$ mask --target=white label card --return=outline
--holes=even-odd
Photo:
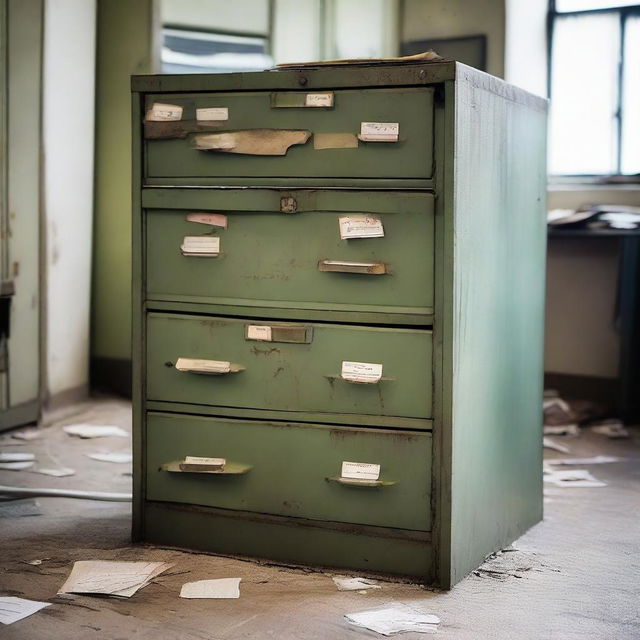
[[[257,325],[248,325],[247,330],[247,338],[251,340],[268,341],[272,341],[272,330],[271,326]]]
[[[185,236],[181,246],[181,250],[184,255],[204,255],[217,256],[220,252],[220,238],[216,236]]]
[[[312,93],[306,95],[305,104],[306,107],[332,107],[334,100],[334,93]]]
[[[221,374],[230,373],[231,369],[231,363],[228,361],[218,361],[197,359],[185,358],[178,358],[175,367],[178,371],[208,374]]]
[[[195,456],[185,456],[183,463],[186,464],[193,464],[211,466],[219,466],[224,467],[226,463],[226,459],[222,458],[203,457]]]
[[[381,220],[375,217],[366,215],[357,215],[353,216],[343,216],[339,218],[340,239],[361,238],[373,238],[384,237],[384,230]]]
[[[183,106],[160,103],[153,103],[151,109],[147,111],[146,118],[147,121],[179,121],[182,119],[183,111]]]
[[[398,140],[399,132],[399,123],[361,122],[361,129],[359,138],[364,141],[379,141],[394,142]]]
[[[383,364],[368,363],[347,361],[343,361],[342,364],[341,376],[344,380],[361,383],[375,383],[379,382],[382,376]]]
[[[381,468],[380,464],[354,462],[342,461],[341,477],[344,478],[366,480],[378,480],[379,478]]]
[[[200,108],[196,109],[196,117],[197,121],[227,121],[229,118],[229,111],[228,107],[212,107],[210,108]]]

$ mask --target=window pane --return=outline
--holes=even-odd
[[[624,55],[625,63],[623,83],[624,91],[622,109],[623,126],[622,133],[622,173],[640,173],[640,17],[627,18],[626,25]]]
[[[559,12],[563,12],[587,10],[614,8],[634,5],[638,4],[638,0],[556,0],[556,10]]]
[[[615,116],[617,97],[620,30],[619,25],[619,13],[559,17],[555,20],[552,57],[552,74],[549,146],[550,155],[549,162],[551,173],[569,175],[609,174],[617,172],[617,122]]]

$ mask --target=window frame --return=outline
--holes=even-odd
[[[566,11],[557,11],[556,6],[556,0],[548,0],[547,23],[547,95],[552,101],[553,39],[555,22],[559,18],[586,15],[609,14],[619,14],[620,39],[618,57],[616,108],[615,112],[616,130],[616,164],[615,171],[609,174],[553,174],[552,178],[559,179],[567,178],[571,179],[592,181],[609,177],[622,177],[630,181],[636,174],[622,174],[622,155],[623,111],[624,82],[625,64],[630,62],[625,60],[626,21],[630,17],[640,17],[640,2],[633,5],[621,5],[597,9],[586,9]],[[636,180],[640,183],[640,174]]]

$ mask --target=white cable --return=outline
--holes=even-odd
[[[0,495],[20,497],[56,497],[121,502],[132,502],[132,494],[128,493],[114,493],[85,491],[44,488],[20,488],[0,485]]]

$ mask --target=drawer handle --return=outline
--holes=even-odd
[[[204,474],[211,475],[243,475],[249,472],[253,467],[250,465],[234,462],[226,462],[223,470],[198,470],[182,469],[183,460],[178,460],[165,463],[160,466],[161,470],[173,473]]]
[[[329,482],[334,482],[346,486],[369,488],[378,488],[398,484],[398,482],[393,480],[374,480],[345,478],[337,476],[329,477],[325,479]]]
[[[318,263],[318,269],[323,272],[331,272],[350,273],[370,275],[383,275],[388,274],[388,265],[381,262],[358,262],[331,260],[320,260]]]
[[[183,372],[210,375],[223,375],[240,372],[246,369],[243,366],[226,361],[221,361],[185,358],[180,357],[175,364],[176,370]]]

